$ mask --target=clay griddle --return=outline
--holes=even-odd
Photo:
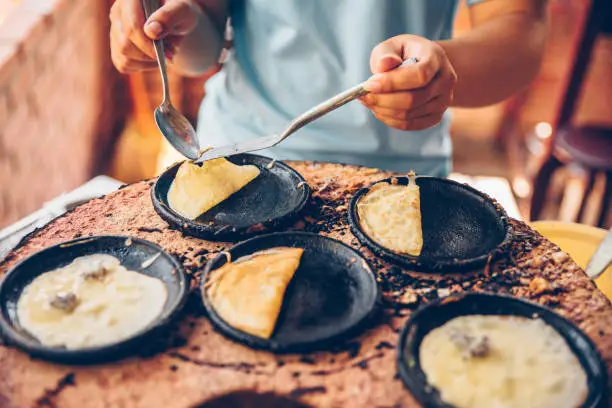
[[[373,271],[365,259],[355,250],[337,240],[310,233],[289,232],[270,234],[250,239],[233,247],[229,251],[233,260],[267,249],[279,247],[297,247],[305,249],[301,259],[300,265],[287,289],[275,330],[270,339],[266,339],[254,336],[234,328],[227,323],[216,313],[204,288],[201,288],[204,305],[215,327],[230,338],[254,348],[266,349],[276,352],[296,352],[323,349],[357,334],[372,318],[380,304],[380,294]],[[227,262],[227,256],[222,253],[207,264],[204,274],[206,277]]]
[[[15,266],[0,284],[0,330],[8,341],[34,357],[70,364],[88,364],[114,360],[127,355],[155,330],[160,330],[183,306],[189,293],[187,279],[182,266],[176,259],[165,252],[157,245],[141,239],[122,236],[100,236],[92,238],[83,238],[56,245],[34,254]],[[128,339],[109,345],[76,350],[70,350],[63,348],[56,348],[43,345],[20,326],[17,316],[17,304],[23,290],[36,277],[46,272],[65,266],[78,257],[93,254],[107,254],[116,257],[127,269],[160,279],[166,286],[168,297],[161,313],[153,324]],[[149,267],[142,267],[142,263],[152,259],[160,254]]]
[[[419,176],[415,179],[420,191],[423,239],[423,248],[420,256],[416,257],[406,254],[400,254],[383,247],[370,238],[361,227],[357,210],[358,201],[364,197],[373,185],[361,189],[352,199],[349,210],[350,223],[353,234],[376,254],[395,263],[424,271],[457,271],[471,269],[481,266],[505,250],[511,235],[511,228],[506,214],[502,207],[485,194],[465,185],[446,179]],[[405,177],[394,177],[398,185],[407,185],[409,179]],[[391,177],[378,182],[391,182]]]
[[[472,291],[506,294],[530,300],[549,307],[575,324],[595,343],[605,361],[609,377],[607,389],[612,391],[612,305],[568,255],[523,222],[510,219],[513,230],[509,249],[481,270],[451,274],[422,273],[381,259],[358,241],[349,229],[347,210],[351,198],[360,188],[394,174],[374,169],[329,163],[291,162],[291,166],[304,176],[313,191],[309,205],[287,230],[312,232],[339,240],[359,251],[374,269],[385,300],[380,318],[374,320],[375,325],[345,343],[314,353],[278,354],[250,348],[229,339],[216,330],[204,312],[199,291],[202,273],[206,263],[231,246],[229,242],[214,242],[197,239],[171,227],[154,212],[151,199],[152,180],[132,184],[103,198],[93,200],[77,208],[30,235],[0,263],[0,276],[4,274],[18,262],[42,249],[70,239],[102,234],[130,235],[157,243],[182,262],[190,280],[191,296],[180,316],[171,324],[172,328],[142,343],[137,357],[92,368],[51,364],[37,360],[11,346],[0,344],[0,407],[120,408],[180,408],[201,406],[246,407],[256,406],[285,407],[304,405],[315,407],[397,407],[416,408],[422,406],[406,388],[397,374],[397,347],[399,333],[416,307],[447,296]]]
[[[152,199],[155,210],[164,220],[174,227],[188,234],[205,239],[219,241],[232,241],[249,236],[275,230],[285,225],[297,216],[307,203],[310,195],[310,188],[301,175],[285,163],[265,157],[252,154],[240,154],[226,159],[237,165],[256,165],[262,173],[242,189],[196,219],[191,220],[180,215],[173,210],[168,203],[167,194],[171,184],[182,162],[172,166],[159,177],[152,191]]]
[[[466,293],[459,295],[454,295],[427,305],[414,313],[409,320],[401,333],[398,348],[398,372],[408,388],[422,405],[435,408],[454,408],[443,402],[437,389],[428,385],[420,364],[419,353],[420,346],[425,336],[432,330],[459,316],[478,314],[485,315],[510,315],[531,318],[537,317],[556,330],[565,340],[572,351],[578,358],[587,376],[589,391],[582,408],[596,408],[603,401],[607,380],[606,366],[592,341],[579,329],[573,324],[548,308],[529,302],[507,296],[478,293]]]

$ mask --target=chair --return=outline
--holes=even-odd
[[[595,178],[598,173],[604,173],[606,179],[603,198],[597,221],[598,226],[604,226],[612,197],[612,129],[601,126],[580,127],[572,125],[571,121],[596,40],[600,34],[612,34],[612,9],[606,0],[593,0],[583,26],[584,28],[578,43],[572,67],[557,118],[552,124],[553,134],[546,144],[539,169],[534,177],[530,213],[531,220],[539,220],[546,198],[551,179],[556,170],[569,163],[582,167],[588,173],[588,179],[578,215],[578,222],[582,218],[588,197],[593,188]]]

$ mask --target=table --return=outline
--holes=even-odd
[[[250,349],[227,339],[215,331],[205,316],[196,290],[203,265],[230,244],[209,242],[186,236],[168,227],[154,212],[150,198],[151,180],[134,184],[78,207],[34,234],[0,264],[0,275],[26,256],[45,247],[77,237],[104,234],[122,234],[147,239],[159,244],[182,261],[191,278],[192,296],[179,320],[167,331],[143,346],[139,355],[116,363],[87,367],[62,366],[31,359],[25,354],[10,347],[0,346],[0,407],[45,406],[72,407],[247,407],[251,406],[384,407],[418,407],[397,376],[395,362],[398,333],[414,308],[433,299],[468,290],[508,293],[555,308],[558,313],[571,319],[592,338],[602,354],[612,378],[612,305],[565,253],[521,222],[513,220],[514,238],[510,251],[502,258],[480,271],[464,274],[436,275],[404,271],[377,258],[354,238],[348,228],[346,210],[348,202],[358,188],[392,174],[371,169],[333,164],[299,162],[290,164],[303,175],[313,190],[312,203],[290,229],[312,231],[338,239],[360,250],[377,270],[378,280],[388,303],[377,322],[360,336],[329,351],[302,355],[276,355]],[[393,302],[403,302],[401,309]]]
[[[45,204],[41,208],[16,222],[0,230],[0,259],[4,258],[24,237],[36,229],[42,227],[57,217],[63,214],[67,211],[82,203],[109,193],[118,189],[122,184],[121,182],[112,178],[103,175],[97,176],[71,191],[60,195]]]

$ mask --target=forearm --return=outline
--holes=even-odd
[[[177,52],[173,59],[173,67],[180,73],[187,76],[197,76],[203,74],[210,68],[217,63],[224,43],[225,14],[217,15],[211,12],[204,6],[200,6],[200,10],[198,13],[198,23],[192,32],[185,36],[181,42]]]
[[[439,42],[445,51],[457,74],[457,81],[454,92],[453,106],[474,107],[487,105],[499,102],[526,86],[534,79],[539,69],[547,31],[545,19],[536,19],[523,13],[516,13],[501,16],[476,27],[464,36],[455,39]]]

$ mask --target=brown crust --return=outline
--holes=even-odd
[[[377,278],[389,303],[377,325],[358,338],[332,351],[303,355],[276,356],[269,353],[252,350],[226,339],[214,331],[203,314],[196,290],[204,263],[230,244],[208,242],[182,235],[179,231],[169,229],[153,210],[150,198],[150,180],[134,184],[103,198],[91,201],[33,234],[0,265],[0,276],[25,257],[43,248],[78,237],[102,234],[120,234],[147,239],[160,245],[178,257],[191,277],[192,298],[179,322],[142,350],[142,356],[93,368],[69,367],[31,360],[25,353],[0,345],[0,407],[58,406],[65,407],[111,407],[115,406],[148,407],[229,406],[257,406],[252,393],[257,391],[260,406],[286,406],[279,397],[296,399],[313,406],[335,406],[358,407],[392,406],[413,407],[419,406],[396,377],[395,348],[399,331],[414,307],[437,297],[468,290],[508,293],[548,305],[573,321],[591,337],[602,353],[612,379],[612,305],[571,260],[557,253],[559,249],[522,223],[513,220],[514,239],[507,255],[477,274],[439,276],[404,271],[375,257],[351,235],[347,220],[347,206],[354,192],[365,185],[392,175],[378,170],[333,164],[293,163],[293,167],[302,174],[313,189],[312,204],[291,229],[318,232],[340,240],[360,250],[379,271]],[[208,404],[203,403],[229,393],[234,395]],[[392,302],[405,303],[403,308]],[[249,404],[239,403],[251,399]]]

